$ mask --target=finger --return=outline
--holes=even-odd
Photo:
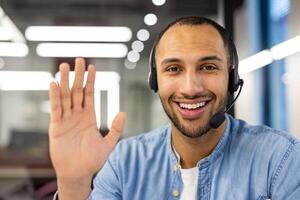
[[[80,110],[82,109],[83,101],[83,85],[85,69],[85,60],[82,58],[76,58],[75,61],[75,77],[71,92],[72,102],[72,106],[74,110]]]
[[[61,96],[62,109],[63,117],[68,117],[71,113],[71,98],[69,84],[69,74],[70,66],[66,63],[62,63],[59,68],[60,68],[60,76]]]
[[[84,107],[88,109],[94,109],[94,93],[95,75],[96,71],[95,66],[91,65],[89,65],[88,69],[88,73],[86,85],[84,91]]]
[[[117,116],[114,119],[112,123],[112,126],[110,131],[104,138],[107,142],[109,144],[113,147],[114,147],[120,137],[120,136],[124,129],[125,121],[125,113],[123,112],[119,112]]]
[[[58,85],[54,82],[51,82],[50,85],[49,97],[50,101],[50,109],[51,113],[50,120],[52,122],[56,122],[60,120],[61,118],[62,111],[60,97],[60,89]]]

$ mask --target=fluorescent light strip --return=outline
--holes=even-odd
[[[13,32],[12,28],[8,27],[5,27],[1,26],[0,29],[0,40],[4,41],[9,40],[11,40],[13,37]]]
[[[0,71],[0,90],[5,91],[45,91],[49,90],[49,86],[51,81],[55,80],[50,72],[38,71]],[[109,129],[113,120],[115,116],[119,111],[119,85],[120,77],[118,73],[114,72],[96,72],[95,89],[95,109],[97,120],[98,127],[100,124],[100,91],[106,90],[108,99],[107,103],[108,109],[108,118],[107,121]],[[74,72],[70,72],[70,88],[75,76]],[[58,82],[60,81],[60,73],[56,73],[55,77]],[[85,73],[85,83],[86,81],[87,73]],[[43,109],[48,110],[44,105]]]
[[[239,68],[239,73],[242,75],[250,72],[265,66],[272,63],[275,60],[279,60],[287,57],[300,51],[300,35],[295,37],[278,44],[273,46],[270,50],[264,50],[254,55],[240,61]]]
[[[0,7],[0,19],[4,17],[5,15],[5,13],[1,6]]]
[[[34,90],[32,91],[39,90],[47,90],[49,89],[49,85],[53,78],[52,74],[50,72],[40,71],[0,71],[0,90],[7,91],[21,91]]]
[[[127,42],[131,40],[132,36],[132,32],[130,28],[119,26],[121,27],[114,26],[116,27],[104,26],[99,27],[85,26],[29,26],[25,32],[25,36],[28,40],[33,41],[80,41],[89,42],[87,41],[94,42]]]
[[[14,23],[5,13],[1,6],[0,7],[0,24],[4,27],[10,28],[12,31],[11,40],[16,43],[25,43],[26,41],[22,33]]]
[[[0,42],[0,56],[7,57],[23,57],[27,56],[29,51],[27,45],[23,43],[4,42],[3,42]]]
[[[128,50],[126,45],[117,43],[110,44],[88,43],[39,43],[36,49],[37,54],[42,57],[79,57],[77,56],[86,57],[96,57],[101,58],[99,57],[114,58],[122,58],[126,56]]]
[[[268,50],[264,50],[260,52],[247,58],[240,61],[239,64],[239,73],[242,75],[248,73],[264,66],[269,64],[273,62],[273,59],[270,51]]]
[[[275,60],[279,60],[281,59],[289,56],[300,51],[300,35],[298,36],[293,38],[285,41],[276,45],[272,47],[270,51],[271,51],[272,55]]]
[[[95,109],[98,127],[100,126],[99,121],[100,123],[100,91],[102,90],[107,91],[108,117],[107,121],[109,129],[111,126],[111,124],[114,118],[119,111],[119,85],[120,77],[118,73],[114,72],[96,72],[95,89]],[[70,86],[71,87],[74,80],[75,76],[74,72],[70,72],[69,78]],[[60,81],[60,73],[56,73],[55,78],[59,83]],[[87,73],[85,73],[84,80],[84,85],[87,77]]]

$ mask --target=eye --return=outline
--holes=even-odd
[[[201,70],[208,71],[214,71],[218,69],[217,66],[216,66],[212,64],[205,64],[207,65],[203,65],[201,68]]]
[[[172,73],[176,72],[179,72],[180,71],[180,67],[177,65],[172,65],[166,68],[167,73],[168,72],[174,72]]]

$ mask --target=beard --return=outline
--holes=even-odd
[[[225,98],[222,98],[215,113],[210,115],[209,120],[204,126],[196,126],[191,128],[187,127],[181,122],[179,118],[175,113],[172,108],[170,109],[168,109],[167,105],[163,101],[160,97],[160,99],[164,110],[168,117],[174,125],[181,133],[187,137],[192,138],[198,138],[208,133],[211,129],[210,125],[209,124],[210,119],[212,118],[214,114],[221,111],[225,110],[227,103],[227,96],[223,97]],[[173,98],[172,95],[169,99],[169,104],[171,104]],[[190,120],[191,122],[194,120]]]

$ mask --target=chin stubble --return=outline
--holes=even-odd
[[[179,119],[175,114],[170,111],[168,111],[167,107],[163,102],[161,98],[161,102],[164,110],[168,117],[177,129],[185,136],[191,138],[197,138],[201,137],[206,134],[212,132],[211,129],[210,125],[209,127],[209,122],[203,126],[201,127],[197,127],[193,129],[190,129],[186,127],[181,123]],[[227,99],[226,96],[220,104],[218,111],[224,110],[224,109],[226,106]]]
[[[180,121],[176,115],[170,116],[172,115],[168,112],[167,112],[165,107],[163,106],[165,111],[167,115],[174,125],[181,133],[187,137],[192,138],[198,138],[204,135],[210,131],[211,127],[207,124],[203,127],[198,127],[192,130],[185,127]]]

